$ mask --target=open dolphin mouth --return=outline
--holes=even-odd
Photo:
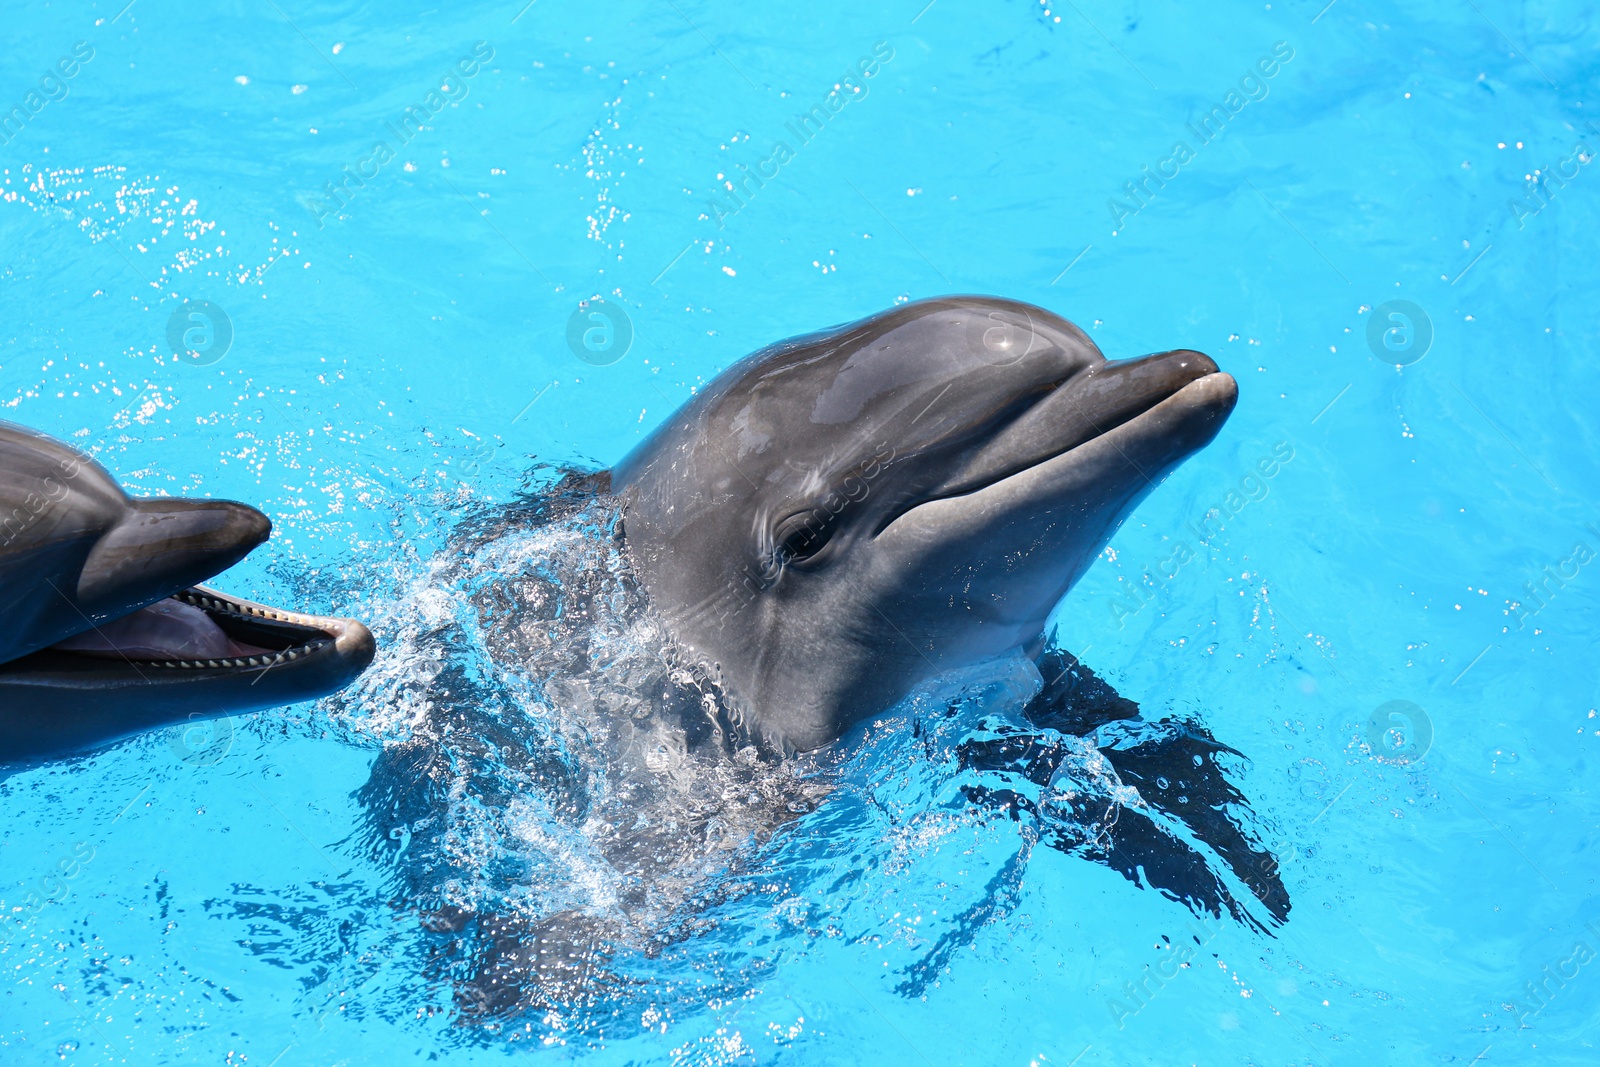
[[[0,762],[60,757],[86,751],[110,741],[171,724],[267,709],[317,699],[346,686],[371,663],[376,649],[371,632],[359,621],[300,613],[231,596],[205,586],[191,586],[98,626],[0,665]]]
[[[250,710],[319,697],[346,684],[370,664],[376,649],[370,630],[354,619],[300,613],[232,596],[205,586],[194,586],[0,666],[0,704],[11,698],[67,706],[96,693],[155,706],[179,692],[208,692],[219,713]]]
[[[342,640],[348,645],[371,643],[363,625],[352,620],[303,614],[235,598],[203,586],[196,586],[48,647],[43,653],[55,657],[63,655],[124,662],[131,666],[187,670],[232,671],[288,664],[333,648]]]

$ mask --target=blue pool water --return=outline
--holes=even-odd
[[[240,595],[366,617],[386,646],[366,680],[345,698],[147,738],[0,779],[0,1063],[310,1065],[421,1062],[1104,1064],[1594,1063],[1600,1002],[1594,647],[1600,603],[1595,295],[1597,14],[1592,5],[1556,2],[1375,5],[1365,0],[1179,5],[946,0],[781,8],[688,0],[610,5],[116,1],[36,4],[11,12],[0,58],[0,108],[21,107],[0,139],[0,413],[91,451],[134,492],[246,499],[273,516],[274,540],[218,583]],[[828,771],[838,787],[705,884],[737,887],[692,909],[705,929],[629,966],[629,988],[485,1024],[471,1016],[411,895],[537,908],[559,898],[604,911],[607,885],[581,834],[555,839],[546,784],[515,779],[484,750],[463,757],[446,864],[426,865],[371,799],[386,753],[412,736],[445,662],[477,670],[475,694],[515,705],[522,681],[451,624],[478,568],[580,565],[581,523],[507,542],[462,569],[452,531],[565,467],[608,467],[722,367],[769,341],[952,291],[994,293],[1037,303],[1078,322],[1111,358],[1194,346],[1238,377],[1241,403],[1220,437],[1143,503],[1057,614],[1060,639],[1154,718],[1186,717],[1243,756],[1230,771],[1294,904],[1285,924],[1210,919],[962,800],[953,746],[984,712],[1025,698],[1037,682],[1014,662],[921,696]],[[598,297],[627,313],[631,347],[580,361],[567,336],[578,301]],[[619,622],[608,647],[625,666],[641,638]],[[826,100],[848,73],[862,89],[834,112]],[[828,117],[796,135],[797,116],[821,104]]]

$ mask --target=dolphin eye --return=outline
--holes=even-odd
[[[834,524],[830,515],[820,509],[799,512],[788,517],[778,524],[774,533],[774,550],[778,564],[803,562],[812,558],[826,545],[832,534]]]

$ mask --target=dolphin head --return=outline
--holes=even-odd
[[[11,423],[0,422],[0,761],[61,756],[168,723],[272,707],[323,695],[346,685],[370,663],[375,646],[367,629],[355,620],[310,616],[228,596],[199,584],[240,561],[271,533],[267,516],[242,504],[212,500],[131,499],[99,464],[65,445]]]
[[[648,592],[678,642],[718,671],[724,688],[765,738],[793,751],[825,745],[857,721],[887,709],[925,678],[1040,641],[1047,617],[1141,498],[1184,459],[1213,439],[1236,402],[1236,383],[1205,355],[1187,349],[1110,362],[1080,329],[1040,307],[991,298],[957,296],[908,304],[855,323],[774,344],[729,367],[613,470],[613,486],[625,504],[625,536]]]

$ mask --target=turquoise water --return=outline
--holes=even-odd
[[[275,539],[219,583],[238,594],[370,617],[391,648],[356,698],[238,719],[197,738],[162,734],[1,780],[0,1059],[9,1064],[493,1062],[513,1056],[612,1063],[1260,1064],[1593,1062],[1600,980],[1593,757],[1600,740],[1591,648],[1597,631],[1594,296],[1596,11],[1576,3],[1150,5],[885,2],[795,9],[706,3],[375,5],[256,0],[208,5],[34,4],[8,19],[0,105],[22,107],[1,139],[0,413],[89,449],[135,493],[209,494],[251,501],[274,517]],[[405,898],[407,852],[370,846],[362,788],[418,697],[419,609],[456,588],[441,570],[455,524],[568,466],[607,467],[723,366],[772,340],[950,291],[994,293],[1037,303],[1076,321],[1114,358],[1185,346],[1207,351],[1240,380],[1240,406],[1221,436],[1143,504],[1059,612],[1060,640],[1154,717],[1189,715],[1249,760],[1232,775],[1279,860],[1294,908],[1281,926],[1209,920],[1084,858],[1037,846],[1024,825],[966,809],[948,745],[874,733],[839,771],[842,787],[746,861],[751,889],[707,910],[714,928],[647,962],[630,994],[481,1026],[464,1014]],[[623,355],[568,346],[569,319],[595,296],[626,312],[633,339]],[[864,61],[876,71],[802,138],[792,125]],[[462,846],[480,884],[499,878],[516,841]],[[969,704],[1004,704],[1024,682],[1002,671]],[[1165,941],[1201,938],[1191,967],[1169,968]]]

